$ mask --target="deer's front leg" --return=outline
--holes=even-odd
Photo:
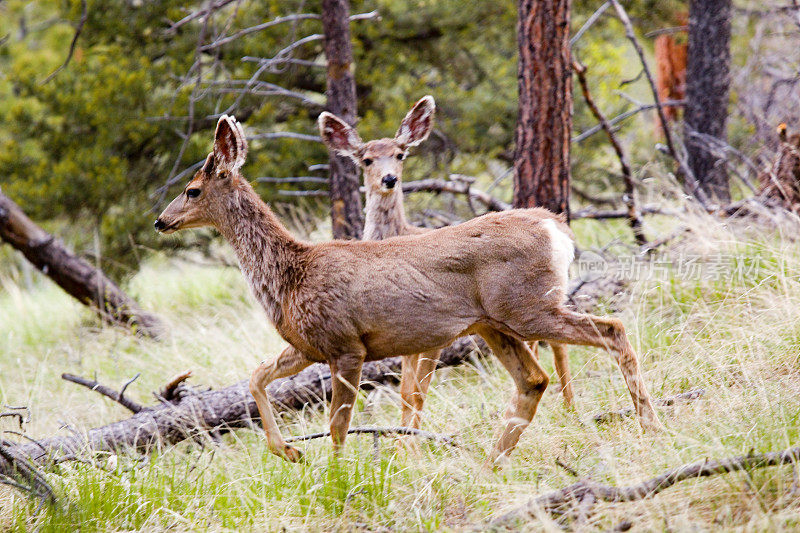
[[[330,430],[334,448],[334,453],[339,453],[343,447],[349,427],[356,396],[359,388],[364,355],[363,353],[358,355],[350,355],[331,359],[330,363],[332,378],[332,398],[330,416]]]
[[[276,379],[294,375],[312,364],[302,353],[290,345],[280,354],[272,360],[264,361],[256,368],[251,377],[249,387],[257,405],[259,413],[266,436],[269,449],[275,454],[292,462],[298,462],[302,455],[300,451],[285,442],[276,423],[266,391],[267,385]]]

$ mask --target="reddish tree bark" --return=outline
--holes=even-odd
[[[322,19],[325,37],[325,51],[327,62],[327,110],[354,126],[357,108],[355,80],[353,73],[353,57],[349,23],[350,8],[348,0],[322,0]],[[359,179],[358,170],[352,159],[330,152],[329,191],[330,191],[332,226],[333,237],[339,239],[361,239],[363,227],[362,205],[359,190]]]
[[[569,41],[571,0],[519,0],[517,31],[519,53],[518,64],[518,118],[515,132],[514,179],[514,207],[543,206],[553,211],[569,215],[570,141],[572,122],[572,81],[570,45]]]

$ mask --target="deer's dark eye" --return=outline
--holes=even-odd
[[[403,161],[402,160],[404,159],[405,155],[404,153],[400,153],[396,155],[397,160]]]
[[[201,193],[201,189],[197,188],[191,188],[186,191],[186,196],[190,198],[194,198],[198,197]]]
[[[364,159],[363,162],[365,166],[370,166],[373,162],[373,160],[368,158],[366,159]]]

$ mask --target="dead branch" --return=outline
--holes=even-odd
[[[452,436],[444,435],[408,427],[376,427],[368,426],[366,427],[356,427],[348,429],[348,434],[369,434],[382,436],[391,435],[411,435],[430,440],[440,441],[458,448],[458,445]],[[330,436],[330,431],[326,431],[305,435],[291,437],[286,439],[287,443],[299,441],[304,441],[326,437]]]
[[[570,46],[574,46],[577,41],[579,41],[586,31],[592,27],[608,8],[611,4],[607,1],[606,1],[593,13],[570,40]]]
[[[256,179],[257,182],[285,184],[304,183],[328,183],[328,179],[323,177],[305,176],[300,176],[296,177],[260,177]]]
[[[423,192],[466,194],[472,199],[481,203],[491,211],[501,211],[511,209],[511,205],[501,201],[482,191],[471,186],[470,181],[464,177],[458,180],[426,179],[403,183],[402,187],[404,193]]]
[[[644,37],[651,38],[661,35],[666,35],[678,33],[683,33],[687,32],[689,28],[688,25],[681,25],[683,26],[678,26],[663,28],[646,33]]]
[[[656,108],[656,104],[644,104],[620,114],[608,120],[608,124],[611,126],[615,126],[619,123],[641,112],[651,110]],[[592,127],[573,138],[570,142],[579,143],[599,132],[602,131],[602,126],[598,124],[598,125]],[[680,107],[685,105],[685,100],[670,100],[661,102],[662,107]]]
[[[46,479],[30,461],[27,457],[22,456],[15,452],[15,447],[7,447],[7,441],[0,441],[0,463],[4,463],[4,468],[0,469],[0,480],[6,484],[12,486],[21,490],[31,492],[37,497],[41,498],[42,502],[47,502],[53,504],[56,502],[55,492]],[[24,480],[29,484],[28,486],[12,481],[15,480]],[[4,482],[2,478],[7,478]]]
[[[628,222],[634,235],[636,245],[644,245],[647,241],[642,225],[642,220],[637,208],[635,200],[635,187],[631,169],[623,149],[616,137],[612,128],[604,115],[593,100],[586,77],[586,67],[576,60],[573,63],[573,69],[577,76],[584,98],[590,110],[605,132],[619,160],[622,172],[625,192],[623,199],[626,206]]]
[[[277,193],[282,196],[301,197],[328,197],[330,193],[326,190],[317,189],[313,190],[278,190]]]
[[[215,49],[231,42],[246,35],[264,30],[270,27],[287,22],[305,20],[320,20],[321,16],[317,14],[294,14],[276,18],[270,21],[240,30],[229,36],[217,40],[202,47],[203,51]],[[350,16],[350,21],[376,19],[380,19],[378,11],[370,11],[372,12],[358,14]]]
[[[9,417],[17,417],[18,419],[18,423],[21,430],[23,428],[24,418],[22,414],[17,412],[3,412],[1,413],[0,414],[0,418]]]
[[[257,140],[268,140],[282,138],[287,138],[312,142],[322,143],[321,137],[315,135],[311,135],[293,132],[281,131],[278,132],[270,132],[252,135],[248,137],[248,141]]]
[[[142,409],[129,418],[84,432],[75,432],[68,436],[54,436],[33,442],[19,443],[5,450],[13,455],[11,459],[0,456],[0,474],[10,475],[21,457],[36,464],[47,464],[64,455],[79,455],[83,453],[114,452],[129,449],[146,451],[156,446],[173,444],[189,439],[196,439],[209,434],[220,435],[236,428],[251,428],[258,419],[257,407],[249,389],[249,381],[246,380],[219,390],[209,390],[183,395]],[[296,411],[321,403],[332,394],[330,368],[323,364],[315,364],[295,376],[274,381],[268,388],[274,410],[279,412]],[[363,368],[361,388],[368,389],[381,385],[393,385],[399,382],[401,367],[401,357],[395,357],[386,360],[366,363]],[[443,351],[439,366],[456,366],[465,363],[474,350],[487,350],[485,343],[477,338],[465,337],[459,339]]]
[[[76,27],[74,35],[69,47],[68,54],[64,62],[54,71],[43,80],[41,84],[46,84],[56,76],[61,71],[67,66],[73,57],[77,42],[83,29],[88,17],[88,9],[86,0],[81,0],[81,9],[82,11],[80,19]]]
[[[616,10],[617,14],[625,29],[626,36],[631,42],[641,62],[645,77],[650,87],[669,155],[675,160],[696,199],[705,207],[709,205],[708,199],[703,190],[699,188],[695,177],[679,155],[675,147],[662,103],[658,95],[658,91],[641,45],[636,36],[631,22],[627,13],[618,0],[609,0]]]
[[[125,384],[119,392],[115,391],[109,387],[101,384],[98,381],[66,373],[61,376],[64,380],[81,385],[113,400],[134,413],[141,411],[144,407],[136,402],[124,396],[124,392],[130,383],[136,380],[142,374],[138,373]]]
[[[630,214],[627,209],[620,210],[596,211],[592,209],[586,208],[577,211],[571,215],[571,219],[588,219],[601,220],[623,218],[628,218]],[[648,215],[652,214],[659,215],[677,216],[678,212],[662,208],[655,205],[644,205],[638,212],[642,215]]]
[[[574,185],[574,184],[570,184],[571,192],[576,196],[582,200],[597,205],[605,205],[615,207],[620,203],[621,199],[615,196],[603,197],[596,196]]]
[[[179,386],[192,376],[192,370],[187,370],[174,376],[158,393],[159,397],[167,401],[172,401],[177,398],[176,393],[178,390]]]
[[[134,324],[138,333],[153,337],[157,337],[163,334],[165,329],[160,320],[154,315],[144,311],[100,270],[94,267],[68,250],[61,242],[41,228],[28,218],[19,206],[0,192],[0,241],[5,241],[23,254],[25,258],[72,296],[95,311],[105,320],[128,327]]]
[[[699,399],[705,392],[703,388],[699,388],[655,400],[655,404],[663,406],[669,406],[673,405],[677,402],[687,402]],[[591,419],[596,423],[604,423],[618,419],[633,416],[633,408],[627,408],[619,410],[596,414]]]
[[[207,7],[190,14],[171,25],[165,32],[168,35],[174,35],[180,27],[198,18],[203,17],[232,3],[240,0],[219,0],[218,2],[212,3]]]
[[[643,68],[644,74],[650,86],[654,98],[654,102],[669,151],[677,161],[677,153],[674,146],[664,111],[657,90],[655,83],[643,50],[636,36],[631,22],[625,10],[618,0],[609,0],[615,9],[619,18],[625,29],[626,36],[631,42],[639,58]]]
[[[800,446],[777,452],[770,452],[759,454],[751,454],[716,460],[705,460],[680,466],[637,484],[621,487],[602,484],[589,480],[582,480],[562,489],[537,497],[521,507],[503,515],[489,523],[489,527],[498,527],[511,524],[523,519],[535,517],[535,512],[540,509],[554,516],[576,516],[581,512],[589,514],[597,501],[614,502],[630,502],[652,497],[666,489],[684,480],[718,475],[743,470],[749,470],[798,462],[800,458]]]
[[[686,233],[691,229],[687,226],[682,226],[663,238],[652,241],[640,247],[639,252],[640,255],[649,254],[659,247]]]

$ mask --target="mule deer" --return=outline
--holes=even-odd
[[[234,248],[242,270],[269,319],[290,346],[274,359],[261,363],[252,374],[249,388],[256,401],[270,451],[291,461],[300,460],[301,452],[285,443],[272,413],[265,386],[276,379],[293,375],[315,362],[328,362],[333,377],[330,428],[336,453],[345,442],[364,362],[431,351],[447,346],[457,337],[473,333],[481,335],[512,376],[517,391],[507,411],[505,426],[489,457],[492,462],[510,453],[533,417],[549,379],[525,342],[539,340],[604,347],[615,353],[643,428],[656,428],[660,426],[641,375],[637,358],[619,320],[572,312],[562,307],[573,246],[565,221],[547,210],[535,208],[488,214],[456,226],[443,228],[423,234],[376,241],[336,241],[314,244],[296,241],[240,174],[248,149],[242,128],[234,117],[222,116],[217,125],[213,150],[183,191],[156,220],[155,228],[163,233],[212,224]]]
[[[402,180],[404,162],[410,148],[417,146],[427,139],[432,129],[435,110],[435,103],[432,96],[425,96],[414,104],[401,123],[395,137],[363,142],[355,130],[338,117],[327,112],[321,114],[318,121],[321,137],[330,149],[352,158],[362,167],[366,194],[364,240],[380,240],[392,237],[426,233],[433,230],[411,225],[406,218],[403,203]],[[440,349],[429,352],[403,357],[400,389],[402,401],[402,425],[419,428],[420,416],[430,383],[440,355]],[[559,376],[565,403],[571,405],[573,393],[566,349],[563,345],[555,344],[553,348],[557,372]],[[538,356],[537,343],[533,343],[534,354]]]

